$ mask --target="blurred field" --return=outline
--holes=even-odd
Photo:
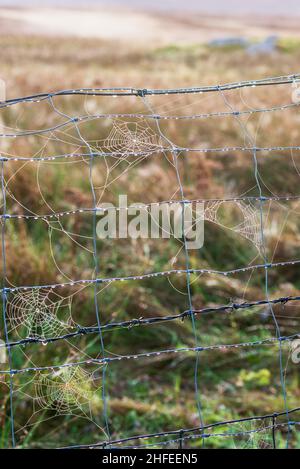
[[[94,39],[41,37],[34,35],[6,35],[1,37],[1,77],[7,84],[7,98],[73,87],[114,87],[125,86],[155,88],[212,84],[297,73],[300,59],[300,42],[296,39],[282,38],[275,53],[268,55],[250,55],[240,47],[212,48],[191,37],[189,44],[141,45]],[[120,362],[109,366],[107,372],[108,411],[112,439],[135,434],[199,426],[194,393],[194,353],[182,355],[166,355],[150,360]],[[199,385],[205,423],[284,410],[279,377],[278,346],[249,348],[201,353],[199,369]],[[71,217],[56,225],[20,220],[7,222],[7,282],[12,285],[52,283],[93,276],[90,217],[86,215]],[[84,160],[77,164],[33,164],[7,163],[5,169],[8,211],[19,214],[56,211],[88,206],[92,203],[88,177],[88,166]],[[34,378],[14,377],[17,442],[19,447],[51,447],[81,443],[93,443],[103,439],[103,404],[99,390],[89,404],[94,420],[82,418],[82,412],[65,412],[59,416],[55,410],[32,403],[32,394],[36,388]],[[174,198],[177,188],[176,176],[169,159],[155,155],[134,165],[124,160],[113,167],[106,161],[97,161],[93,172],[98,200],[115,202],[118,194],[128,194],[129,201],[146,203]],[[103,322],[178,313],[188,308],[184,277],[175,277],[112,284],[98,294]],[[185,155],[179,160],[187,198],[221,198],[242,195],[257,195],[251,155],[236,151],[236,154]],[[101,277],[136,274],[184,267],[183,253],[176,241],[115,240],[98,242]],[[260,307],[230,314],[198,316],[196,322],[199,343],[203,346],[259,340],[275,336],[274,323],[268,309]],[[193,345],[195,340],[189,320],[162,325],[116,330],[103,334],[107,354],[123,354]],[[212,223],[205,223],[205,244],[203,249],[189,253],[192,268],[229,269],[261,263],[261,255],[250,241]],[[191,278],[194,308],[265,298],[263,271],[225,277],[206,275]],[[179,145],[216,147],[243,144],[245,136],[237,122],[231,117],[186,121],[168,121],[163,127],[170,139]],[[272,202],[265,207],[268,258],[276,262],[300,258],[299,229],[299,201]],[[99,343],[95,335],[73,339],[64,344],[32,345],[12,350],[14,367],[21,367],[33,363],[40,366],[99,355]],[[260,146],[299,145],[299,112],[297,108],[242,118]],[[265,195],[299,195],[300,152],[260,154],[259,167]],[[42,129],[63,121],[47,103],[17,105],[2,111],[1,122],[5,129]],[[62,153],[74,148],[72,128],[65,134],[54,134],[54,140],[31,136],[1,141],[1,154],[29,156]],[[108,99],[67,97],[55,100],[56,107],[69,115],[145,111],[140,102],[130,99]],[[226,111],[226,106],[221,95],[193,96],[181,98],[162,97],[152,101],[154,107],[167,115]],[[234,107],[241,110],[291,104],[292,87],[284,85],[276,88],[252,89],[225,95]],[[72,297],[71,311],[74,322],[88,326],[95,325],[92,288],[75,291],[71,287],[59,292],[69,309],[68,297]],[[270,297],[299,295],[299,273],[297,265],[270,271]],[[253,436],[208,438],[204,445],[216,448],[271,447],[271,434],[266,430]],[[283,336],[299,332],[300,315],[299,303],[274,308]],[[291,364],[288,347],[284,345],[284,362],[289,408],[299,404],[299,365]],[[92,121],[81,126],[86,139],[100,146],[109,134],[112,122],[108,119]],[[0,443],[4,447],[10,444],[7,383],[3,382],[1,393]],[[228,227],[241,216],[232,205],[220,213]],[[229,431],[243,432],[256,429],[255,424],[238,424]],[[89,385],[83,371],[78,369],[74,386]],[[19,327],[11,332],[11,338],[26,337],[26,328]],[[283,429],[277,432],[278,445],[284,447],[287,432]],[[289,443],[299,448],[299,437],[294,430]],[[101,389],[101,370],[94,370]],[[191,440],[186,447],[200,446],[200,442]],[[67,409],[71,409],[75,402],[67,402]]]
[[[277,35],[281,37],[299,37],[299,18],[291,10],[287,10],[288,15],[248,14],[219,14],[211,15],[207,6],[203,6],[203,11],[198,9],[194,12],[188,9],[184,11],[177,9],[146,9],[140,8],[134,9],[134,5],[125,7],[112,6],[84,8],[63,8],[63,4],[57,10],[46,6],[37,8],[0,8],[0,34],[31,35],[42,35],[60,37],[96,38],[107,40],[117,40],[122,41],[124,45],[135,41],[144,47],[156,45],[177,44],[186,44],[204,42],[217,38],[232,37],[264,38],[269,35]]]

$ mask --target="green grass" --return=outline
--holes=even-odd
[[[299,49],[295,41],[283,40],[277,54],[262,58],[248,57],[243,50],[213,50],[201,45],[171,46],[143,51],[136,47],[127,49],[110,43],[32,38],[20,41],[16,38],[6,38],[3,50],[3,76],[7,79],[9,97],[54,89],[87,86],[110,86],[167,87],[209,84],[297,72]],[[116,439],[139,434],[199,426],[194,389],[195,353],[161,355],[155,359],[129,360],[110,363],[106,371],[106,389],[111,438]],[[280,411],[284,408],[279,376],[278,347],[260,347],[201,352],[198,377],[204,422],[209,423]],[[7,282],[16,285],[58,283],[73,279],[93,277],[91,216],[80,214],[47,224],[43,221],[10,221],[6,223]],[[86,403],[78,410],[60,416],[57,408],[45,409],[38,399],[33,373],[14,377],[14,407],[18,447],[52,447],[76,444],[89,444],[103,439],[102,368],[90,366],[83,369],[92,372],[101,385],[89,410]],[[92,206],[87,162],[77,164],[7,164],[6,171],[9,210],[22,214],[30,210],[40,213]],[[188,308],[185,276],[172,276],[141,281],[112,283],[99,293],[98,300],[102,323],[177,314]],[[178,162],[187,198],[221,198],[241,194],[256,195],[252,155],[238,153],[207,156],[184,154]],[[108,161],[98,160],[94,165],[93,176],[98,198],[108,175],[112,182],[105,192],[105,201],[115,202],[119,194],[127,194],[130,202],[148,202],[170,199],[177,189],[177,179],[169,158],[152,157],[130,168],[125,161],[108,171]],[[109,277],[184,268],[185,259],[179,242],[155,240],[97,240],[100,276]],[[256,341],[275,336],[274,323],[265,306],[246,310],[196,316],[197,342],[204,346]],[[190,319],[162,324],[110,330],[103,335],[106,354],[128,354],[196,345]],[[190,252],[190,267],[226,270],[261,262],[261,257],[251,242],[229,229],[205,221],[205,243],[202,250]],[[195,309],[238,301],[264,299],[264,274],[258,270],[251,275],[244,273],[234,276],[192,275],[191,295]],[[100,356],[99,336],[93,334],[45,346],[36,344],[13,348],[13,367],[24,367],[33,364],[43,366]],[[240,143],[243,135],[240,128],[229,118],[213,118],[185,123],[163,122],[163,128],[171,139],[181,145],[221,146]],[[286,205],[277,203],[265,207],[268,256],[281,261],[298,258],[298,204],[290,201]],[[297,195],[299,154],[259,155],[259,167],[265,193]],[[252,116],[245,123],[261,142],[289,145],[298,138],[298,115],[296,111],[269,114],[259,122]],[[93,287],[83,288],[66,287],[57,292],[66,303],[59,313],[69,318],[69,327],[96,325]],[[201,113],[227,110],[221,96],[193,96],[174,101],[166,96],[154,101],[163,113]],[[35,130],[58,122],[57,117],[45,103],[26,105],[24,111],[11,108],[5,111],[5,124]],[[291,103],[291,87],[278,87],[276,91],[256,89],[228,96],[234,105],[245,109]],[[205,447],[221,448],[268,447],[272,444],[268,430],[248,435],[212,436],[205,439]],[[297,267],[289,267],[270,272],[270,293],[273,297],[300,293]],[[296,407],[299,401],[299,369],[288,359],[289,349],[283,346],[289,408]],[[0,379],[0,447],[10,446],[8,387]],[[31,155],[40,149],[45,140],[38,137],[11,140],[3,150],[10,155]],[[299,315],[297,305],[275,308],[283,335],[298,333]],[[106,99],[96,104],[93,112],[142,112],[141,102]],[[88,138],[101,142],[109,133],[111,122],[97,120],[82,127]],[[66,114],[86,114],[87,101],[73,97],[57,101]],[[233,206],[220,208],[219,221],[230,227],[241,222],[241,213]],[[44,153],[51,154],[75,151],[76,144],[48,141]],[[239,433],[256,431],[257,426],[244,423],[215,429],[215,433],[229,432]],[[287,434],[283,427],[276,432],[278,447],[284,447]],[[11,339],[26,337],[24,325],[11,332]],[[299,448],[299,435],[293,430],[290,444]],[[186,447],[200,447],[200,440],[186,440]],[[50,63],[49,54],[54,47],[56,52]],[[91,410],[94,418],[81,418]],[[157,444],[157,439],[149,439],[146,443]],[[71,135],[58,134],[67,140]]]

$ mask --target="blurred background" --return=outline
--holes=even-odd
[[[170,0],[18,1],[0,0],[0,78],[5,82],[7,99],[63,89],[109,87],[165,88],[210,85],[299,73],[300,54],[299,1],[255,0],[246,3],[237,0],[183,1]],[[103,368],[89,365],[55,373],[30,372],[13,377],[16,446],[32,448],[94,443],[108,439],[102,395],[105,388],[111,440],[139,434],[199,426],[194,386],[195,352],[182,354],[170,353],[150,359],[120,361],[108,365],[103,383]],[[195,148],[227,148],[254,144],[263,147],[296,146],[294,150],[261,151],[258,162],[260,180],[264,196],[288,198],[266,202],[263,208],[267,259],[273,263],[300,259],[299,201],[288,197],[299,195],[300,154],[298,102],[293,98],[297,83],[191,96],[162,96],[149,98],[152,110],[167,118],[162,125],[163,133],[178,146]],[[51,284],[94,278],[91,214],[79,214],[49,221],[26,219],[24,215],[38,215],[93,206],[87,157],[75,160],[46,162],[8,161],[4,173],[8,212],[21,217],[5,222],[6,284],[10,286]],[[25,102],[1,109],[1,152],[4,156],[37,158],[87,150],[73,124],[55,129],[70,117],[87,116],[79,126],[84,140],[97,150],[112,151],[137,141],[143,147],[158,136],[156,126],[147,118],[144,103],[136,98],[65,96],[39,102]],[[280,377],[279,346],[275,345],[213,350],[202,353],[196,370],[204,424],[282,411],[299,405],[299,365],[292,362],[289,344],[282,344],[283,373]],[[97,333],[48,344],[47,339],[84,327],[96,327],[93,287],[67,286],[53,292],[50,288],[9,294],[7,305],[7,319],[11,342],[35,336],[46,342],[12,347],[13,368],[59,365],[101,356]],[[259,205],[256,200],[249,202],[207,205],[204,248],[190,252],[190,267],[229,271],[265,262],[258,239]],[[148,158],[99,159],[93,166],[93,181],[97,202],[117,203],[118,194],[127,194],[129,203],[148,203],[179,198],[178,183],[171,155],[155,153]],[[186,198],[220,199],[259,195],[251,152],[225,150],[221,153],[182,152],[178,161]],[[97,294],[103,324],[134,319],[178,314],[189,308],[184,276],[168,276],[139,281],[106,284]],[[121,240],[97,240],[100,277],[115,277],[186,268],[182,243],[175,240]],[[266,306],[195,317],[197,342],[203,346],[259,341],[276,336],[273,312]],[[195,345],[195,332],[189,319],[169,323],[110,330],[104,333],[105,352],[109,357]],[[265,299],[265,273],[259,269],[226,276],[212,274],[192,275],[191,292],[194,309]],[[257,423],[249,422],[220,427],[204,442],[207,448],[271,448],[273,443],[269,420]],[[300,294],[298,264],[269,270],[270,298]],[[0,374],[0,446],[11,446],[9,382]],[[298,334],[300,319],[299,302],[273,307],[282,335]],[[277,447],[300,447],[299,432],[282,425],[276,432]],[[95,118],[99,115],[135,113],[136,118]],[[185,441],[185,447],[200,447],[203,442],[198,439]],[[174,117],[202,114],[202,118],[178,120]],[[244,113],[237,119],[228,114],[233,109]],[[283,399],[282,384],[287,388],[287,404]],[[145,442],[160,447],[157,438]],[[17,138],[2,137],[8,133],[19,134]],[[221,437],[222,432],[236,434]]]
[[[2,78],[7,82],[7,95],[11,97],[22,92],[25,84],[29,93],[39,90],[51,76],[51,70],[55,69],[55,82],[53,86],[57,88],[70,87],[76,82],[83,86],[109,82],[111,86],[128,84],[139,87],[146,75],[148,84],[152,86],[158,80],[160,86],[165,86],[165,79],[170,84],[199,84],[225,80],[239,79],[246,75],[260,77],[268,75],[271,67],[274,74],[281,74],[290,69],[296,59],[299,30],[298,26],[299,4],[294,0],[288,0],[284,4],[270,0],[247,2],[214,0],[210,2],[191,1],[186,4],[176,0],[158,1],[95,0],[83,1],[36,1],[0,0],[0,33],[2,37]],[[123,60],[134,62],[135,66],[128,66],[123,76]],[[259,57],[259,53],[265,53],[265,58]]]

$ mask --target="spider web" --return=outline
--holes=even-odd
[[[91,155],[97,154],[97,165],[92,182],[97,207],[107,196],[110,201],[115,190],[114,185],[122,184],[125,178],[131,175],[138,165],[142,170],[137,175],[148,174],[149,168],[142,165],[150,155],[163,157],[164,169],[173,170],[173,177],[167,172],[167,178],[171,179],[170,202],[179,198],[178,182],[174,176],[176,171],[176,158],[170,158],[170,154],[178,146],[168,137],[163,138],[156,125],[149,125],[149,119],[137,115],[129,120],[111,117],[105,119],[103,125],[96,115],[89,115],[81,119],[75,118],[65,126],[34,136],[34,129],[27,138],[36,138],[32,159],[36,167],[37,197],[40,201],[32,208],[33,202],[25,197],[16,195],[14,188],[15,177],[33,162],[22,163],[6,177],[5,188],[9,201],[9,212],[21,217],[32,216],[27,225],[43,223],[43,228],[48,236],[49,248],[55,267],[55,283],[72,282],[88,278],[95,280],[96,270],[89,262],[87,269],[84,255],[91,260],[94,255],[92,243],[94,234],[83,232],[81,224],[77,230],[67,222],[73,217],[72,209],[87,209],[89,218],[95,208],[91,199],[84,199],[86,206],[76,203],[76,192],[65,208],[67,214],[60,217],[61,206],[57,207],[57,201],[49,201],[39,169],[51,164],[58,170],[63,164],[67,164],[70,172],[79,166],[86,170],[90,168]],[[83,359],[99,358],[99,350],[90,352],[89,345],[94,345],[91,338],[89,344],[64,342],[69,348],[69,354],[62,358],[68,366],[56,369],[45,371],[39,371],[39,359],[22,348],[19,353],[26,365],[33,368],[31,378],[22,377],[14,383],[15,395],[19,393],[24,401],[33,400],[33,411],[27,422],[19,427],[17,433],[22,436],[33,424],[35,413],[40,415],[40,423],[50,417],[80,415],[102,428],[93,415],[94,410],[98,417],[104,406],[100,396],[103,389],[103,382],[100,376],[102,368],[92,372],[73,364]],[[73,318],[72,312],[74,295],[62,296],[49,287],[29,288],[8,293],[6,309],[10,337],[34,338],[43,340],[57,338],[77,329],[77,323]],[[227,201],[221,200],[205,201],[204,220],[231,231],[252,243],[260,255],[262,250],[260,211],[256,202],[233,200],[227,217],[223,219],[223,210],[227,214]],[[235,444],[244,447],[269,447],[269,430],[252,423],[244,424],[235,430],[243,433],[243,437],[233,437]],[[183,96],[165,104],[155,106],[155,112],[167,113],[166,109],[180,114],[195,104],[187,104]],[[77,270],[63,262],[60,257],[61,247],[67,244],[75,259],[80,256],[81,262]],[[20,147],[7,144],[4,148],[3,154],[9,157],[18,156],[13,154],[13,149],[17,152]],[[58,159],[51,163],[44,160],[48,155],[56,157],[58,153],[68,157],[67,162]],[[67,117],[49,100],[50,110],[62,118]],[[200,131],[195,133],[198,147],[205,136]],[[64,236],[60,242],[60,249],[56,248],[55,236],[59,234]],[[5,127],[3,131],[21,132],[19,127],[13,128]],[[106,287],[98,289],[96,296],[98,300]],[[187,295],[174,285],[174,292]],[[186,158],[191,155],[182,148],[181,152]],[[114,266],[110,271],[112,277],[116,275]],[[12,280],[8,280],[8,286],[15,286]],[[76,306],[77,310],[81,308],[80,300]],[[150,269],[152,265],[150,260],[146,267]],[[19,229],[25,228],[21,220]],[[84,186],[84,195],[89,190]],[[45,210],[49,216],[43,218]],[[180,251],[185,243],[181,242]],[[87,130],[87,123],[92,129]],[[237,193],[229,195],[238,197]],[[136,267],[129,265],[132,270]]]
[[[69,415],[80,411],[84,412],[95,400],[101,389],[100,384],[95,390],[95,373],[90,373],[79,366],[60,369],[50,373],[37,373],[33,380],[34,390],[34,399],[39,408],[45,410],[52,410],[58,415],[66,414]]]
[[[76,366],[46,371],[35,370],[32,374],[14,382],[16,398],[26,402],[27,407],[19,421],[16,433],[23,446],[27,448],[27,435],[44,423],[48,423],[48,429],[41,438],[45,441],[62,431],[65,424],[63,419],[67,418],[81,429],[87,427],[97,435],[102,435],[107,438],[105,431],[100,422],[99,416],[102,412],[102,368],[98,366],[92,370],[87,370],[80,366]],[[7,375],[2,382],[8,387]]]
[[[232,438],[232,444],[234,449],[273,449],[272,432],[272,423],[267,421],[260,422],[254,421],[250,421],[248,422],[244,422],[234,425],[234,429],[230,431],[235,434]]]
[[[216,224],[221,227],[229,229],[252,242],[259,251],[261,250],[262,244],[260,233],[260,220],[259,211],[255,205],[250,202],[236,201],[233,202],[235,208],[241,212],[243,220],[234,226],[229,226],[219,219],[219,211],[221,207],[224,207],[225,201],[214,201],[206,203],[204,214],[205,220]]]
[[[57,337],[66,334],[74,325],[71,316],[71,302],[69,298],[67,301],[62,297],[50,290],[34,289],[17,292],[7,301],[7,315],[9,323],[11,327],[11,331],[16,331],[19,337],[24,337],[24,328],[25,330],[25,337],[38,338],[43,339]],[[66,307],[68,312],[67,317],[62,321],[59,315],[66,316]]]
[[[138,122],[127,122],[115,120],[113,123],[112,128],[107,138],[103,144],[103,148],[110,153],[120,153],[121,155],[142,153],[148,155],[163,148],[161,139],[148,124],[145,120],[142,119]]]

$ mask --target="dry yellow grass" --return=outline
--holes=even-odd
[[[297,41],[284,41],[274,54],[267,56],[250,56],[244,50],[233,48],[221,50],[207,47],[196,40],[192,45],[129,44],[92,38],[87,39],[8,35],[1,37],[1,78],[7,82],[7,98],[65,88],[130,86],[142,88],[204,85],[293,73],[298,71],[300,52]],[[179,358],[177,353],[155,358],[149,368],[144,362],[121,362],[121,366],[109,369],[109,405],[114,437],[197,424],[193,384],[194,357],[192,353]],[[223,350],[201,356],[201,393],[203,397],[205,419],[210,422],[255,413],[259,414],[282,409],[277,357],[267,350],[237,354],[233,351]],[[112,285],[101,293],[101,311],[105,321],[156,316],[184,310],[186,306],[184,279],[179,278],[173,287],[168,282]],[[244,193],[253,187],[253,162],[238,152],[236,158],[192,157],[182,167],[188,197],[222,197],[231,193]],[[48,239],[40,225],[23,222],[8,228],[8,276],[16,284],[62,281],[61,273],[55,270],[49,254]],[[119,241],[118,246],[108,242],[101,249],[101,275],[106,276],[143,271],[166,270],[173,266],[177,267],[183,259],[180,255],[175,260],[170,246]],[[203,345],[254,340],[274,333],[274,325],[267,311],[262,308],[252,313],[198,318],[197,325]],[[126,173],[107,192],[110,201],[121,190],[135,200],[146,202],[168,199],[174,192],[176,177],[169,165],[154,157]],[[118,331],[105,335],[106,346],[110,353],[128,353],[194,344],[194,337],[189,321],[172,325]],[[47,199],[61,210],[91,203],[85,166],[66,168],[42,164],[39,173]],[[234,299],[254,299],[263,294],[263,276],[220,279],[217,275],[193,278],[193,301],[196,308],[219,303],[229,303]],[[231,268],[254,261],[253,247],[209,225],[204,252],[190,254],[192,267]],[[171,121],[168,125],[169,134],[178,144],[221,146],[228,142],[244,141],[241,129],[229,119],[177,126]],[[290,202],[288,210],[292,218],[282,225],[287,210],[277,206],[269,212],[275,217],[269,227],[270,235],[269,249],[275,260],[286,260],[299,257],[298,204]],[[268,144],[298,144],[299,115],[296,111],[269,115],[261,122],[255,117],[247,121],[250,130],[257,135],[258,142]],[[283,159],[276,155],[272,160],[263,154],[260,168],[265,181],[275,194],[297,194],[299,155]],[[80,443],[76,438],[80,432],[85,443],[91,435],[90,426],[82,421],[73,425],[73,433],[66,431],[68,420],[60,419],[59,431],[47,439],[48,425],[42,422],[37,432],[19,428],[19,445],[34,446]],[[10,163],[7,168],[6,178],[11,180],[8,187],[17,198],[37,210],[44,209],[37,186],[37,169],[27,165],[15,175],[17,165]],[[20,111],[10,108],[3,119],[12,127],[35,129],[48,126],[59,118],[41,103]],[[233,103],[243,108],[290,104],[292,87],[280,87],[276,89],[249,91],[230,97]],[[187,98],[173,102],[163,97],[159,103],[164,113],[171,107],[176,113],[224,110],[223,98],[215,95]],[[85,111],[130,111],[131,102],[118,100],[102,103],[73,98],[60,103],[76,115]],[[298,294],[299,284],[296,268],[270,274],[271,295]],[[68,252],[61,254],[60,265],[73,278],[90,278],[93,272],[91,265],[85,266],[80,250],[73,246]],[[23,367],[29,355],[52,364],[54,358],[65,361],[69,347],[49,346],[42,350],[33,347],[25,360],[22,349],[15,359]],[[82,291],[73,304],[76,318],[89,326],[95,322],[91,292]],[[266,385],[254,382],[240,390],[240,370],[273,369],[272,380]],[[9,154],[32,154],[40,144],[40,140],[23,138],[16,142],[2,144],[2,151]],[[279,307],[275,309],[285,333],[293,333],[299,325],[299,311],[296,303],[288,315]],[[296,405],[298,397],[297,370],[289,365],[287,374],[290,406]],[[101,139],[107,136],[110,128],[104,122],[84,128],[89,136]],[[15,399],[18,418],[24,420],[29,416],[30,406],[16,391]],[[81,338],[78,346],[96,356],[99,352],[99,344],[89,338]],[[88,222],[73,217],[68,229],[90,234]],[[105,165],[100,161],[94,172],[97,187],[104,183]],[[7,389],[3,387],[2,407],[8,412]],[[18,213],[23,213],[23,208],[16,203],[11,206]],[[219,447],[227,443],[217,440],[208,444]],[[58,240],[57,248],[58,256],[64,244]],[[7,434],[5,424],[1,422],[5,440]],[[16,388],[23,383],[15,378]]]

